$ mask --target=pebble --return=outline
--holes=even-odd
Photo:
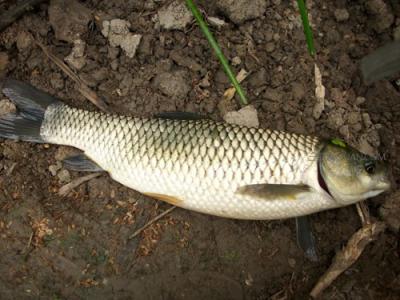
[[[161,27],[165,29],[173,29],[182,30],[191,22],[193,17],[191,13],[183,2],[179,1],[174,1],[169,5],[161,8],[158,12],[158,19]]]
[[[365,103],[366,99],[365,97],[357,97],[355,103],[357,104],[355,105],[360,105],[364,103]]]
[[[239,56],[235,56],[232,60],[232,64],[233,66],[237,66],[241,64],[242,62]]]
[[[16,43],[17,48],[20,52],[24,51],[30,47],[33,43],[33,40],[32,35],[25,31],[20,31],[17,36]]]
[[[183,71],[176,71],[172,72],[167,72],[161,73],[156,76],[154,80],[154,85],[164,94],[170,97],[177,98],[185,98],[190,90],[190,86],[188,83],[188,76],[187,72]]]
[[[365,6],[368,12],[373,16],[370,23],[372,27],[377,33],[381,33],[390,27],[393,23],[395,18],[393,14],[389,5],[383,0],[365,0]]]
[[[344,139],[348,139],[350,136],[350,132],[349,127],[348,125],[344,125],[339,128],[339,132]]]
[[[88,8],[76,0],[51,0],[48,9],[49,21],[55,33],[56,40],[60,40],[72,43],[76,40],[81,38],[88,30],[88,24],[92,18],[92,11]]]
[[[275,44],[272,42],[268,42],[265,46],[266,52],[270,53],[274,51],[275,49]]]
[[[129,31],[131,26],[130,22],[125,20],[119,19],[114,19],[110,21],[104,20],[102,24],[102,31],[103,36],[107,38],[109,42],[112,47],[121,47],[121,48],[129,58],[133,58],[135,55],[138,47],[143,36],[139,34],[134,34]],[[116,58],[118,56],[118,52],[110,47],[108,50],[110,59]]]
[[[359,141],[359,151],[363,153],[368,155],[373,156],[376,154],[376,150],[371,145],[368,140],[368,135],[366,134],[364,134],[360,136]]]
[[[277,102],[281,102],[283,99],[284,94],[280,91],[278,89],[268,88],[267,88],[264,93],[263,97],[266,99],[268,99]]]
[[[48,168],[52,176],[56,176],[58,171],[59,170],[63,167],[62,166],[61,162],[58,161],[55,165],[50,165],[49,168]]]
[[[296,82],[292,84],[292,90],[293,98],[296,100],[300,100],[304,97],[306,92],[305,89],[304,85],[300,83]]]
[[[259,127],[259,122],[258,118],[257,111],[252,105],[248,105],[244,107],[237,111],[231,111],[226,113],[223,117],[224,121],[228,123],[233,124],[250,127]]]
[[[352,125],[359,123],[360,123],[361,119],[361,116],[359,112],[349,112],[347,118],[348,123]]]
[[[225,21],[216,17],[207,17],[207,19],[210,24],[211,25],[215,27],[219,28],[223,27],[226,23]]]
[[[363,118],[364,125],[367,129],[372,127],[373,125],[373,124],[371,120],[370,115],[367,113],[363,113],[362,116],[362,120]]]
[[[327,123],[327,127],[334,130],[338,130],[344,123],[344,119],[343,117],[345,112],[344,109],[340,108],[339,108],[330,112],[330,113],[328,116]]]
[[[257,18],[263,16],[266,10],[267,4],[267,0],[234,0],[236,1],[228,0],[217,0],[216,4],[220,11],[224,13],[230,20],[236,24],[241,24],[249,20]]]
[[[296,265],[296,260],[293,258],[288,258],[288,263],[291,268],[294,268]]]
[[[57,90],[62,90],[64,87],[64,80],[61,74],[59,73],[53,73],[50,77],[50,83],[53,88]]]
[[[74,47],[73,47],[71,52],[68,56],[64,58],[64,61],[70,66],[76,70],[81,70],[86,64],[86,59],[84,55],[86,47],[86,43],[83,40],[79,39],[74,41]]]
[[[70,172],[68,170],[64,169],[63,169],[59,172],[58,172],[57,176],[59,179],[61,183],[67,183],[71,181],[71,179]]]
[[[335,9],[334,13],[336,21],[340,22],[344,22],[348,20],[350,15],[349,16],[349,12],[344,8],[340,8],[342,9]]]
[[[133,58],[135,56],[136,52],[137,49],[140,43],[142,36],[143,35],[137,34],[133,34],[135,35],[129,34],[123,39],[120,45],[122,50],[124,50],[124,51],[129,58]]]

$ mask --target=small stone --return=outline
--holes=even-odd
[[[268,42],[265,47],[266,51],[269,53],[273,52],[275,49],[275,44],[272,42]]]
[[[342,8],[340,9],[336,9],[334,12],[334,16],[335,14],[336,21],[340,22],[344,22],[348,20],[349,18],[349,13],[346,8]]]
[[[367,0],[365,3],[366,8],[369,13],[373,15],[371,19],[372,28],[378,33],[382,33],[387,29],[393,24],[395,18],[388,4],[383,0]]]
[[[281,102],[283,99],[284,94],[280,91],[278,89],[268,88],[267,88],[264,93],[264,98],[267,99],[277,102]]]
[[[373,125],[373,124],[370,117],[368,113],[363,113],[362,116],[362,120],[363,118],[364,125],[367,129],[372,127]]]
[[[99,82],[104,80],[108,78],[109,76],[109,72],[107,68],[103,67],[102,67],[98,69],[93,71],[92,74],[92,76],[94,80]]]
[[[300,83],[296,82],[292,84],[292,90],[293,98],[296,100],[300,100],[304,97],[306,92],[305,89],[304,85]]]
[[[349,127],[348,125],[344,125],[340,127],[339,132],[343,138],[344,137],[346,139],[348,139],[350,135]]]
[[[330,113],[327,120],[327,127],[334,130],[338,130],[344,123],[344,117],[343,119],[344,114],[344,110],[341,108],[340,108],[330,112]]]
[[[125,51],[126,55],[130,58],[133,58],[135,55],[140,42],[142,37],[140,34],[136,34],[132,35],[127,35],[123,40],[120,46],[121,46],[121,49]]]
[[[66,57],[64,59],[67,64],[76,70],[81,70],[86,64],[86,59],[84,55],[86,44],[84,41],[79,39],[74,41],[74,46],[70,54]]]
[[[118,56],[120,52],[120,49],[119,48],[110,46],[109,48],[108,46],[108,57],[112,60],[116,59]]]
[[[114,19],[110,21],[110,31],[115,34],[120,35],[125,35],[129,33],[129,29],[131,26],[130,22],[125,20],[119,19]]]
[[[257,111],[252,105],[248,105],[237,111],[233,111],[229,112],[226,113],[223,118],[225,122],[238,125],[250,127],[259,127],[259,123],[258,118]]]
[[[212,26],[219,28],[223,27],[226,23],[225,21],[216,17],[207,17],[207,19]]]
[[[359,146],[358,148],[360,152],[368,155],[373,156],[377,154],[377,153],[373,146],[372,147],[368,140],[368,134],[364,134],[360,136],[359,141]]]
[[[68,170],[64,169],[63,169],[59,172],[58,172],[57,176],[59,179],[61,183],[67,183],[71,181],[70,172]]]
[[[169,5],[162,8],[158,11],[158,16],[159,22],[161,27],[165,29],[174,29],[181,30],[185,28],[192,20],[192,13],[189,11],[184,3],[179,1],[174,1]]]
[[[62,90],[64,87],[64,80],[61,74],[59,73],[53,73],[50,77],[50,83],[53,88],[57,90]]]
[[[52,176],[56,176],[59,169],[60,170],[62,168],[62,164],[59,162],[58,162],[54,165],[50,165],[49,168],[48,168]]]
[[[255,72],[256,73],[251,74],[248,80],[249,84],[252,88],[255,88],[266,85],[267,77],[267,72],[265,68],[262,68]]]
[[[349,112],[347,119],[349,124],[353,125],[359,123],[360,123],[361,120],[361,116],[359,112]]]
[[[56,39],[66,41],[72,43],[76,40],[82,38],[88,29],[88,24],[92,18],[92,14],[91,10],[76,0],[51,0],[48,9],[49,20],[51,25],[54,30]]]
[[[357,97],[355,103],[357,104],[355,105],[360,105],[364,103],[365,103],[366,99],[365,97]]]
[[[141,41],[142,35],[138,34],[134,34],[129,31],[129,29],[131,26],[130,22],[125,20],[119,19],[114,19],[110,21],[106,20],[102,23],[103,28],[101,32],[108,39],[111,46],[116,47],[120,46],[121,48],[129,58],[133,58]],[[110,59],[114,59],[118,56],[118,52],[112,48],[108,49]]]
[[[165,72],[157,75],[154,80],[154,85],[164,94],[171,97],[176,98],[185,98],[190,90],[190,86],[188,83],[188,76],[187,72],[183,71],[176,71],[174,72]]]
[[[232,64],[233,66],[237,66],[241,64],[242,62],[239,56],[235,56],[232,60]]]
[[[4,99],[0,100],[0,116],[1,116],[16,112],[16,107],[12,102],[7,99]]]
[[[226,15],[230,20],[236,24],[241,24],[249,20],[257,18],[263,16],[266,10],[267,5],[266,0],[217,0],[216,4],[220,11]]]
[[[112,61],[110,65],[111,69],[114,71],[116,71],[117,70],[119,66],[119,62],[118,59],[116,59]]]
[[[279,111],[280,109],[280,103],[271,101],[272,100],[266,100],[262,102],[261,106],[264,111],[270,113],[275,113]]]
[[[16,41],[17,49],[21,52],[27,49],[32,45],[33,41],[32,35],[25,31],[20,31],[17,36],[17,37]]]
[[[292,258],[289,258],[288,261],[289,266],[292,268],[294,268],[296,265],[296,260]]]

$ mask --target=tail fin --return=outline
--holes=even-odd
[[[48,106],[52,104],[60,103],[61,102],[48,94],[39,90],[28,84],[12,79],[5,79],[0,84],[1,91],[17,106],[17,112],[9,114],[0,118],[0,137],[11,139],[18,140],[42,143],[45,142],[40,135],[40,129],[44,118],[44,114]]]

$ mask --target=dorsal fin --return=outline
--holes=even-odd
[[[165,119],[176,120],[200,120],[209,119],[208,117],[196,113],[190,112],[162,112],[164,113],[159,113],[154,115],[155,118]]]

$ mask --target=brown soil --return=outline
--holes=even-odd
[[[128,236],[169,205],[143,196],[115,182],[105,175],[82,185],[67,197],[57,197],[57,191],[63,184],[58,176],[53,176],[48,169],[69,151],[63,147],[1,141],[0,146],[0,294],[2,299],[289,299],[307,298],[310,290],[329,265],[335,253],[361,225],[354,206],[321,213],[311,216],[321,260],[315,264],[306,259],[296,245],[294,220],[268,222],[228,220],[178,209],[133,240],[128,240]],[[242,83],[248,97],[258,110],[261,127],[285,130],[328,137],[337,136],[356,146],[378,148],[389,160],[397,184],[399,179],[398,143],[400,139],[400,92],[394,81],[383,81],[367,86],[363,83],[358,66],[359,60],[377,47],[392,39],[393,32],[400,23],[400,10],[395,1],[387,1],[383,14],[392,14],[392,22],[380,24],[382,18],[363,2],[385,3],[381,1],[312,1],[311,13],[318,52],[318,61],[327,91],[327,106],[320,119],[314,120],[312,112],[315,101],[313,63],[307,52],[301,25],[294,1],[268,1],[265,14],[235,25],[221,11],[215,3],[224,1],[196,1],[208,16],[215,16],[228,22],[223,28],[213,30],[227,57],[231,60],[238,55],[241,61],[235,71],[244,68],[252,74]],[[99,27],[100,22],[92,21],[81,37],[87,44],[84,67],[78,72],[114,111],[146,116],[165,111],[191,111],[209,115],[216,119],[221,119],[217,105],[229,84],[200,30],[193,22],[181,30],[158,29],[153,18],[160,8],[172,1],[150,1],[90,0],[82,3],[96,15],[105,14],[111,17],[129,20],[132,32],[142,34],[142,40],[134,58],[129,58],[120,50],[110,48]],[[0,74],[26,81],[62,99],[69,104],[94,110],[93,106],[79,94],[73,82],[37,48],[26,32],[31,31],[61,59],[71,52],[72,44],[55,38],[54,24],[49,23],[48,4],[43,4],[28,13],[0,34]],[[389,230],[368,246],[357,263],[342,275],[322,296],[327,299],[396,299],[400,292],[399,234]],[[379,219],[379,207],[393,195],[388,194],[369,201],[372,215]],[[13,5],[17,1],[0,1],[0,11]],[[84,175],[71,172],[71,179]],[[345,8],[350,15],[343,14],[338,8]],[[173,88],[163,86],[171,80]],[[372,125],[365,121],[366,115],[370,117]]]

